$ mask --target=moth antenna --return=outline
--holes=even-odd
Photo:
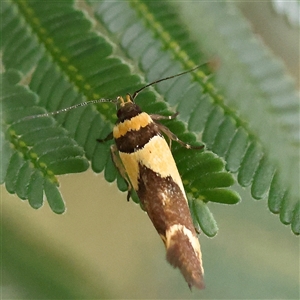
[[[87,101],[73,105],[73,106],[68,107],[52,112],[30,116],[23,118],[23,120],[29,119],[33,119],[43,117],[51,116],[65,112],[67,112],[73,109],[75,109],[79,107],[87,106],[87,105],[99,103],[104,102],[109,102],[116,103],[117,100],[107,99],[102,98],[100,99],[99,99]]]
[[[134,92],[131,98],[133,101],[141,91],[148,87],[163,81],[177,77],[178,77],[187,73],[193,72],[195,70],[209,63],[210,62],[208,62],[198,65],[191,69],[178,74],[173,75],[157,80],[154,81],[144,86],[138,90]]]

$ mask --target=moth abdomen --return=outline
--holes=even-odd
[[[202,259],[201,256],[201,252],[199,244],[198,239],[195,233],[186,228],[185,226],[180,224],[176,224],[167,230],[166,235],[166,242],[165,240],[167,254],[166,255],[167,260],[174,268],[179,268],[190,288],[194,286],[200,289],[204,289],[205,287],[203,277],[204,273],[203,268],[201,263]]]

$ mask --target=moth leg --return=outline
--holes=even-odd
[[[164,116],[156,114],[151,114],[150,116],[154,121],[161,120],[168,120],[175,119],[179,113],[177,111],[175,114],[168,116]]]
[[[127,184],[128,189],[127,200],[128,201],[130,200],[131,192],[131,191],[133,188],[127,176],[127,173],[118,155],[118,150],[115,144],[114,144],[110,146],[111,151],[111,155],[113,162],[119,173],[125,181]]]
[[[194,146],[186,143],[179,139],[170,129],[163,125],[159,123],[156,123],[156,124],[161,132],[163,132],[170,140],[170,145],[171,147],[171,142],[172,140],[177,142],[184,147],[188,149],[200,149],[204,148],[204,145],[198,146]]]
[[[119,172],[119,173],[124,179],[127,184],[128,189],[127,200],[128,202],[130,199],[132,187],[132,186],[129,180],[128,179],[126,171],[118,155],[118,151],[116,145],[114,144],[110,146],[111,153],[111,157],[115,166]],[[113,139],[113,133],[111,132],[103,139],[97,139],[98,142],[102,143]]]
[[[175,114],[168,116],[164,116],[156,114],[152,114],[150,115],[151,117],[154,121],[161,120],[168,120],[175,119],[179,113],[177,111]],[[168,135],[167,135],[169,139],[169,147],[171,150],[172,140]],[[164,126],[159,123],[155,122],[158,126]]]
[[[111,132],[103,139],[97,139],[98,142],[102,143],[113,139],[113,133]]]
[[[193,146],[182,141],[171,131],[165,126],[157,122],[155,122],[161,132],[162,131],[168,137],[170,141],[169,144],[170,149],[171,147],[172,140],[177,142],[184,147],[188,149],[200,149],[204,148],[204,145],[198,146]],[[164,116],[156,114],[152,114],[150,115],[151,117],[154,121],[161,120],[168,120],[175,119],[179,113],[177,111],[175,114],[168,116]]]
[[[197,235],[200,235],[201,233],[201,231],[198,227],[194,226],[195,231]]]

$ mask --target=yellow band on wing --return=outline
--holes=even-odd
[[[113,130],[113,135],[115,139],[119,138],[123,136],[129,131],[137,131],[141,128],[145,127],[151,123],[153,122],[151,118],[148,114],[143,112],[129,120],[126,120],[116,125]]]

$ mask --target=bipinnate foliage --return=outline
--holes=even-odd
[[[120,190],[125,191],[127,187],[114,166],[110,157],[110,142],[100,143],[95,140],[107,137],[116,119],[116,108],[110,103],[90,105],[53,116],[34,118],[27,117],[54,111],[88,100],[103,98],[111,99],[131,93],[151,81],[182,72],[212,58],[202,53],[210,43],[191,38],[184,19],[180,18],[172,2],[146,1],[48,1],[44,2],[20,0],[2,2],[2,63],[5,70],[2,75],[2,84],[1,183],[5,183],[8,193],[15,193],[22,199],[27,199],[32,208],[39,208],[43,203],[44,193],[52,210],[57,213],[64,212],[64,203],[58,188],[58,175],[85,171],[90,164],[94,172],[103,172],[107,181],[112,182],[116,180]],[[262,74],[253,70],[252,79],[262,77],[266,85],[260,86],[253,80],[240,107],[225,99],[218,90],[228,97],[237,84],[231,79],[242,75],[242,64],[248,66],[257,62],[265,51],[255,45],[256,52],[246,61],[243,56],[231,58],[238,61],[236,77],[232,74],[228,77],[228,88],[222,81],[222,67],[216,81],[209,75],[215,71],[209,64],[194,72],[159,84],[145,90],[137,98],[137,102],[146,113],[168,115],[178,111],[178,118],[165,123],[179,138],[191,144],[206,143],[205,151],[188,150],[173,142],[172,151],[188,195],[190,199],[190,206],[195,223],[207,236],[214,236],[217,231],[217,225],[207,205],[210,201],[227,204],[236,204],[241,198],[232,186],[236,182],[244,187],[251,186],[251,193],[254,199],[268,198],[270,212],[279,213],[282,223],[291,224],[292,232],[300,234],[299,213],[299,197],[294,179],[288,184],[286,168],[290,168],[293,176],[298,176],[294,165],[282,163],[282,155],[272,149],[274,142],[266,144],[264,140],[265,128],[258,130],[263,124],[255,114],[256,110],[248,102],[255,87],[263,90],[266,98],[276,104],[272,97],[273,75],[281,82],[286,82],[286,76],[274,58],[266,56],[266,72]],[[262,118],[275,120],[272,115],[281,116],[284,122],[290,116],[289,126],[293,128],[297,125],[294,112],[299,109],[298,98],[294,96],[294,87],[288,84],[283,86],[286,99],[278,99],[276,112],[266,109],[258,114]],[[249,41],[254,38],[243,19],[236,13],[236,17],[231,19],[235,28],[240,28],[248,33],[239,35],[228,30],[232,45],[242,45],[250,52]],[[207,4],[203,6],[209,14],[202,19],[214,18],[216,33],[223,19]],[[300,146],[293,141],[284,146],[297,159],[296,151]],[[226,16],[227,10],[232,9],[231,4],[214,4],[223,11],[222,16]],[[285,132],[281,128],[273,138]],[[250,114],[245,115],[245,106]],[[260,126],[252,126],[255,122]]]

